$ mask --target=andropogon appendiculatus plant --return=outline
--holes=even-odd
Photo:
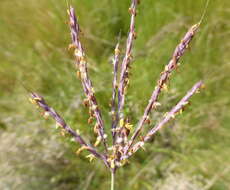
[[[171,74],[179,65],[179,59],[183,56],[200,25],[200,22],[194,25],[189,29],[175,49],[170,61],[165,67],[164,71],[160,73],[160,77],[153,91],[143,115],[140,119],[135,129],[130,138],[129,137],[133,124],[131,124],[128,118],[124,113],[124,108],[125,98],[129,81],[130,67],[132,60],[132,51],[133,43],[136,37],[135,26],[135,18],[137,14],[137,7],[140,2],[139,0],[132,0],[129,10],[131,16],[130,27],[126,44],[126,48],[120,68],[120,78],[118,78],[119,65],[121,57],[119,47],[119,43],[116,45],[113,62],[113,71],[114,75],[112,87],[113,87],[112,95],[111,110],[110,114],[112,123],[111,125],[112,145],[108,145],[107,136],[105,132],[105,125],[102,116],[95,94],[92,82],[89,78],[86,55],[80,39],[80,30],[77,17],[76,17],[74,8],[71,5],[68,10],[70,30],[71,32],[72,42],[69,47],[70,49],[74,49],[75,64],[77,69],[77,75],[81,82],[86,97],[84,100],[83,104],[89,108],[89,118],[88,122],[91,123],[95,120],[94,133],[98,136],[94,145],[88,143],[80,134],[79,130],[73,130],[55,110],[47,104],[43,97],[35,93],[31,93],[31,102],[35,104],[43,110],[44,117],[52,117],[56,122],[57,127],[61,127],[62,133],[67,133],[71,135],[77,143],[81,144],[81,148],[77,150],[77,154],[84,150],[91,152],[87,157],[91,160],[95,158],[98,158],[102,160],[111,173],[111,189],[114,189],[114,176],[117,169],[125,164],[129,158],[131,156],[138,150],[160,129],[167,123],[175,118],[176,115],[182,111],[189,102],[190,98],[203,87],[202,81],[197,82],[177,104],[168,112],[164,115],[163,119],[154,126],[152,128],[145,136],[140,136],[141,131],[145,125],[150,124],[150,113],[160,105],[158,98],[162,90],[167,89],[167,83]],[[103,152],[99,152],[96,147],[101,144],[105,147]]]

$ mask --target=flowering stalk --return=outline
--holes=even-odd
[[[109,165],[106,159],[106,156],[98,152],[95,148],[88,144],[86,142],[80,135],[77,131],[75,131],[69,126],[66,123],[62,118],[53,108],[49,107],[49,106],[44,99],[44,98],[39,95],[35,93],[31,93],[31,99],[30,99],[33,104],[35,104],[41,108],[44,112],[44,117],[46,118],[49,116],[53,118],[56,122],[57,127],[61,127],[64,131],[61,132],[65,132],[68,133],[72,136],[73,136],[75,141],[82,145],[82,149],[88,150],[90,152],[96,157],[102,160],[108,168],[109,166]]]
[[[132,0],[131,6],[129,9],[130,15],[131,13],[130,29],[127,40],[126,45],[126,50],[124,58],[122,62],[120,78],[118,90],[118,110],[119,118],[123,118],[123,116],[122,111],[124,106],[125,96],[126,90],[129,83],[129,71],[130,65],[132,58],[132,54],[133,41],[136,37],[135,28],[135,19],[137,12],[137,6],[139,2],[139,0]]]
[[[126,49],[124,57],[122,62],[118,90],[118,107],[117,116],[119,122],[116,124],[120,126],[116,128],[117,137],[116,135],[114,139],[118,145],[119,143],[119,153],[121,150],[121,145],[123,148],[128,140],[128,135],[130,131],[130,128],[125,127],[130,124],[128,123],[130,122],[126,122],[124,116],[123,110],[125,99],[125,97],[129,83],[129,69],[131,68],[132,52],[133,42],[136,37],[135,26],[135,18],[137,14],[137,5],[141,2],[138,0],[132,0],[131,3],[131,7],[130,5],[129,11],[131,15],[129,32],[126,43]]]
[[[73,47],[75,49],[74,54],[76,59],[75,62],[78,69],[77,73],[82,83],[83,88],[87,99],[84,101],[87,106],[88,104],[90,111],[90,116],[89,121],[95,118],[97,122],[94,128],[94,130],[98,135],[97,141],[96,144],[97,144],[102,140],[106,151],[107,153],[107,144],[106,140],[107,136],[105,133],[104,128],[104,123],[102,119],[101,112],[98,106],[91,80],[89,79],[88,72],[87,63],[85,53],[82,45],[79,39],[80,29],[77,18],[76,19],[75,11],[73,7],[70,7],[70,10],[68,11],[70,20],[70,27],[72,39],[72,43],[69,48]]]
[[[176,105],[175,107],[171,109],[171,111],[167,113],[163,120],[147,133],[147,134],[144,138],[144,140],[145,142],[149,140],[151,137],[153,135],[163,126],[172,119],[174,119],[177,113],[182,112],[186,105],[189,104],[189,100],[195,93],[199,91],[200,87],[201,89],[203,85],[203,83],[204,82],[200,81],[196,83],[187,93]]]
[[[169,79],[171,72],[177,68],[179,59],[182,57],[188,47],[190,43],[197,31],[199,26],[199,24],[195,24],[190,28],[181,41],[174,51],[174,52],[171,59],[168,64],[169,65],[166,65],[165,69],[161,74],[160,78],[153,92],[148,104],[140,121],[139,122],[137,127],[128,144],[125,149],[125,154],[126,154],[132,145],[136,137],[139,135],[144,124],[149,122],[149,113],[150,115],[152,109],[154,109],[159,105],[160,105],[157,101],[160,93],[163,89],[167,89],[167,85],[166,84]]]

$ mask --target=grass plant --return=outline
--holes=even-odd
[[[83,102],[84,106],[89,107],[89,115],[88,124],[94,123],[93,131],[96,135],[96,142],[92,145],[86,142],[78,130],[74,131],[56,111],[46,103],[43,97],[33,92],[31,94],[31,102],[41,108],[44,112],[42,113],[45,118],[52,117],[56,122],[57,128],[61,128],[63,137],[67,133],[71,135],[74,141],[80,144],[81,148],[75,153],[80,154],[84,149],[92,153],[85,157],[91,161],[95,158],[101,159],[104,163],[111,173],[111,190],[114,190],[115,178],[115,174],[117,169],[123,166],[128,162],[128,158],[134,154],[138,149],[143,148],[145,143],[150,140],[155,133],[171,120],[175,118],[178,113],[182,113],[192,96],[201,88],[203,84],[201,81],[196,83],[187,93],[169,112],[165,113],[164,117],[156,124],[151,123],[149,116],[152,110],[154,110],[161,105],[158,101],[158,98],[161,92],[168,89],[167,84],[170,76],[173,71],[178,68],[180,59],[188,48],[200,25],[201,21],[190,28],[175,49],[173,55],[163,72],[161,72],[160,77],[145,110],[143,115],[137,125],[130,139],[129,136],[132,132],[133,125],[128,115],[124,111],[125,99],[129,83],[129,79],[131,64],[133,58],[132,53],[132,48],[137,35],[135,31],[135,18],[137,15],[137,7],[140,2],[139,0],[132,0],[129,10],[131,15],[130,26],[127,39],[125,52],[124,54],[122,63],[119,70],[119,63],[120,53],[119,44],[116,45],[114,58],[113,60],[114,74],[112,86],[113,88],[111,110],[110,114],[112,118],[111,130],[112,140],[112,145],[109,145],[107,139],[108,135],[105,132],[105,126],[95,93],[93,85],[89,77],[88,69],[87,65],[88,63],[84,49],[80,39],[81,32],[74,8],[71,5],[68,10],[68,14],[70,19],[69,23],[71,32],[72,42],[69,46],[69,49],[74,49],[75,64],[77,69],[77,76],[80,80],[86,97]],[[141,136],[141,131],[144,125],[149,125],[150,129],[145,136]],[[99,152],[96,147],[101,143],[103,146],[103,152]],[[120,76],[118,81],[118,72],[120,69]],[[134,142],[139,137],[139,139],[135,144]]]
[[[26,98],[27,92],[23,87],[22,83],[32,91],[38,92],[44,96],[49,104],[62,115],[74,131],[79,130],[86,141],[94,144],[96,136],[92,135],[92,127],[87,126],[88,110],[83,107],[82,103],[85,98],[81,90],[81,83],[76,81],[72,53],[67,51],[69,38],[65,8],[65,1],[47,0],[0,0],[0,143],[0,189],[24,190],[51,189],[64,189],[68,190],[77,189],[107,189],[110,185],[108,171],[104,169],[103,163],[95,159],[94,164],[88,164],[85,151],[80,154],[77,159],[74,153],[79,146],[70,138],[60,136],[51,120],[41,120],[36,110],[31,107]],[[173,120],[162,130],[158,131],[150,141],[145,144],[145,151],[136,151],[135,156],[128,158],[132,164],[127,164],[117,170],[116,186],[132,190],[142,189],[151,190],[191,189],[228,190],[230,185],[229,158],[230,146],[229,125],[230,121],[229,96],[230,86],[229,73],[230,69],[229,60],[229,0],[216,0],[211,1],[200,29],[192,43],[192,48],[184,55],[179,68],[175,70],[168,84],[168,92],[162,93],[158,100],[162,105],[149,115],[152,123],[158,123],[160,118],[173,107],[194,83],[200,78],[205,82],[206,88],[201,95],[194,96],[192,104],[188,106],[182,116],[178,115],[179,120]],[[136,28],[137,38],[132,49],[133,61],[128,92],[125,99],[125,115],[129,115],[131,123],[136,125],[142,116],[160,73],[168,62],[175,46],[194,23],[199,20],[205,4],[205,0],[170,0],[158,1],[146,0],[138,6],[138,14],[136,18]],[[87,55],[89,73],[102,114],[105,125],[105,132],[108,136],[108,143],[112,144],[111,131],[111,115],[107,114],[112,110],[108,103],[112,93],[111,82],[113,66],[109,64],[114,56],[114,48],[119,33],[120,50],[125,50],[126,39],[129,28],[130,18],[127,12],[130,2],[122,0],[99,0],[89,1],[73,0],[73,7],[76,7],[83,34],[81,40]],[[150,129],[147,124],[142,129],[142,134],[146,134]],[[103,152],[102,146],[98,146],[98,151]],[[124,51],[119,55],[123,57]]]

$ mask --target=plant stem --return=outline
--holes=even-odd
[[[111,171],[111,190],[114,190],[115,180],[115,172],[113,171]]]

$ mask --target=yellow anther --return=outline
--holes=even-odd
[[[122,127],[124,126],[124,119],[120,119],[120,123],[119,121],[120,127]]]
[[[80,79],[81,79],[81,75],[80,71],[77,71],[76,74],[77,78]]]
[[[71,10],[67,9],[67,14],[70,15],[70,11]]]
[[[131,131],[133,129],[133,125],[129,123],[126,123],[125,126],[125,128]]]
[[[157,107],[161,106],[161,103],[157,102],[156,101],[153,105],[153,108],[157,108]]]
[[[169,71],[169,68],[167,64],[165,67],[165,71]]]
[[[95,143],[94,144],[95,148],[96,147],[100,144],[101,140],[101,138],[102,137],[98,136]]]
[[[94,88],[91,88],[91,93],[95,93],[95,92]]]
[[[33,104],[37,104],[37,101],[32,98],[29,98],[29,101]]]
[[[93,119],[94,118],[90,117],[88,119],[88,124],[92,124],[93,123]]]
[[[95,105],[92,105],[92,108],[90,108],[94,111],[97,110],[97,105],[93,104]]]
[[[167,111],[164,115],[164,117],[169,117],[167,116],[169,115]]]
[[[119,55],[120,53],[120,51],[117,47],[115,50],[115,55]]]
[[[206,87],[205,84],[202,84],[200,88],[203,89]]]
[[[95,124],[94,129],[94,133],[97,134],[98,134],[99,125],[97,124]]]
[[[185,106],[190,103],[187,101],[185,102],[183,102],[183,106]]]
[[[125,159],[121,161],[121,166],[125,166],[124,165],[129,163],[130,162],[126,159]]]
[[[85,157],[88,158],[91,163],[96,157],[92,154],[90,154]]]
[[[43,117],[46,119],[48,119],[49,115],[50,115],[49,112],[46,111],[43,113]]]
[[[61,125],[57,122],[55,128],[58,129]]]
[[[172,119],[175,119],[175,115],[173,113],[171,116]]]
[[[62,137],[63,135],[63,138],[66,134],[66,132],[63,128],[60,133]]]
[[[168,91],[168,86],[164,83],[162,87],[162,89],[166,91],[167,93]]]
[[[32,98],[36,101],[41,101],[43,99],[40,97],[39,97]]]
[[[80,59],[83,57],[83,53],[76,47],[74,53],[74,55]]]
[[[74,44],[69,44],[68,49],[68,50],[75,49],[78,47]]]
[[[83,146],[77,150],[76,153],[78,156],[83,150],[87,150],[89,148],[87,146]]]
[[[115,163],[113,159],[110,164],[110,166],[113,170],[115,167]]]

